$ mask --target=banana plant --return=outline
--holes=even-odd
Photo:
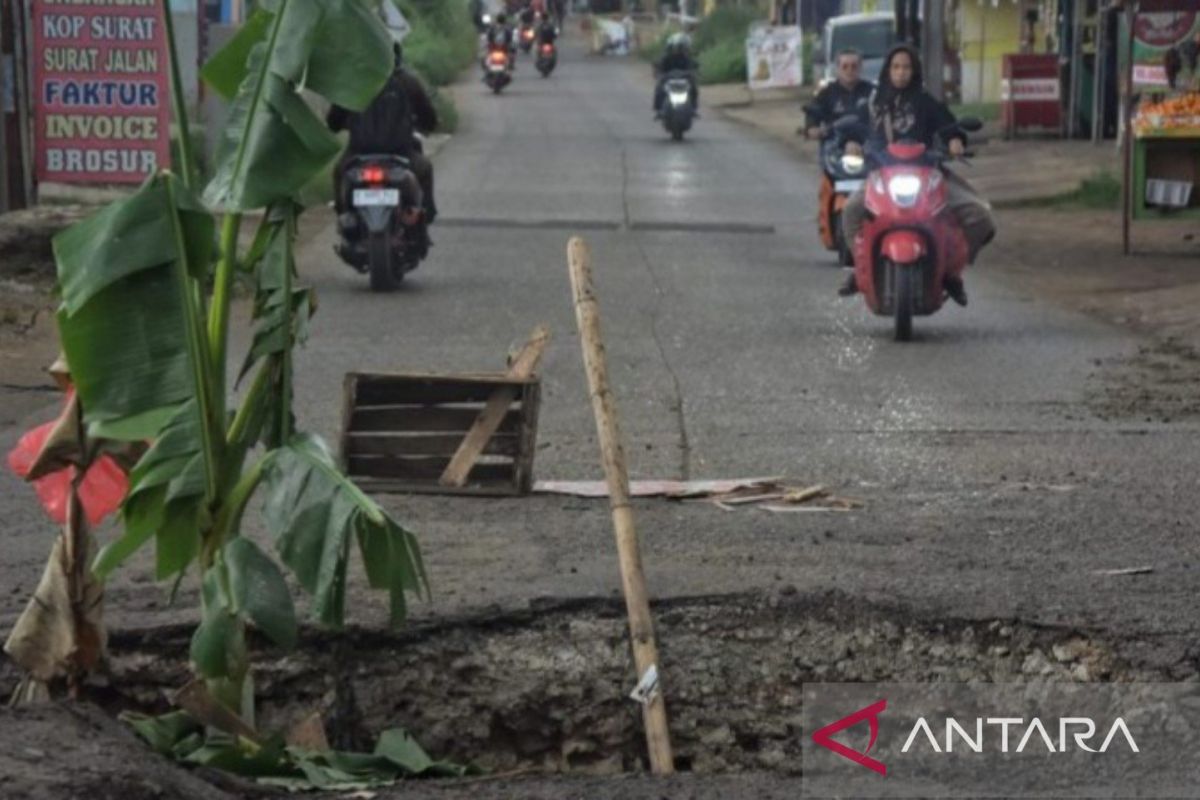
[[[176,580],[195,567],[201,587],[202,620],[190,644],[192,666],[224,706],[242,714],[251,695],[246,633],[249,624],[285,648],[297,643],[297,620],[280,561],[312,597],[312,611],[321,624],[338,627],[344,619],[347,563],[356,543],[371,587],[388,593],[393,624],[404,620],[407,594],[426,595],[428,587],[416,539],[344,476],[321,440],[294,427],[292,350],[305,336],[307,319],[315,307],[310,290],[299,284],[294,255],[297,222],[308,185],[323,175],[342,148],[304,98],[305,91],[351,109],[363,109],[386,81],[392,66],[390,36],[366,0],[263,0],[237,35],[203,68],[203,78],[230,103],[229,121],[220,138],[214,178],[203,188],[195,185],[187,136],[181,137],[177,170],[155,173],[133,194],[58,235],[53,244],[63,300],[56,319],[90,436],[151,444],[129,475],[129,490],[121,510],[124,533],[101,550],[93,567],[103,577],[153,541],[158,579]],[[228,391],[230,309],[235,281],[240,275],[254,283],[254,336],[237,380],[248,380],[240,405],[232,405]],[[242,533],[243,515],[254,496],[259,496],[277,560]],[[165,0],[176,127],[188,131],[173,35]],[[249,246],[238,247],[245,212],[263,212]]]

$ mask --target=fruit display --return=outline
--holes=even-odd
[[[1200,92],[1188,92],[1156,101],[1144,102],[1138,109],[1133,121],[1134,134],[1139,137],[1200,137]]]

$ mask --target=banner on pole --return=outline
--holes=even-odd
[[[68,183],[139,183],[156,170],[170,162],[170,130],[169,59],[162,13],[164,4],[155,0],[100,0],[67,4],[45,0],[32,0],[34,69],[35,139],[36,174],[39,180]]]
[[[746,41],[747,55],[748,86],[752,90],[797,86],[801,85],[803,77],[802,60],[802,38],[800,29],[795,26],[761,26],[752,29]]]

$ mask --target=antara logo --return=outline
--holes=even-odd
[[[878,716],[887,708],[887,699],[877,702],[826,726],[815,732],[812,737],[814,742],[841,756],[886,777],[887,771],[886,765],[868,755],[877,740],[879,731],[879,723]],[[861,753],[833,740],[831,736],[865,721],[868,721],[870,736],[866,749]]]
[[[1039,751],[1043,745],[1049,753],[1066,753],[1071,750],[1099,753],[1107,752],[1119,736],[1133,753],[1141,752],[1129,728],[1122,718],[1117,718],[1109,727],[1098,748],[1091,746],[1099,728],[1093,719],[1085,717],[1063,717],[1049,727],[1039,718],[1035,717],[1028,721],[1021,717],[980,717],[966,724],[953,717],[944,719],[944,740],[939,740],[934,733],[934,728],[925,717],[920,717],[913,725],[900,752],[907,755],[918,746],[941,755],[953,753],[958,739],[960,753],[965,749],[980,754],[988,743],[994,749],[998,731],[999,753],[1023,752],[1031,746]],[[879,716],[888,706],[885,698],[818,730],[811,736],[814,742],[849,760],[883,776],[887,776],[887,765],[869,755],[879,736]],[[865,721],[868,725],[870,737],[866,749],[860,752],[834,740],[833,736]],[[1057,741],[1049,732],[1057,728]],[[992,732],[992,737],[985,737],[985,730]],[[1016,742],[1015,750],[1009,747],[1012,742]]]
[[[901,751],[908,754],[923,733],[932,751],[941,754],[953,753],[956,736],[970,750],[977,753],[983,752],[985,743],[985,725],[999,728],[1000,752],[1010,753],[1010,741],[1016,740],[1016,735],[1010,736],[1010,731],[1021,734],[1015,752],[1022,753],[1033,740],[1035,749],[1043,744],[1049,753],[1066,753],[1070,748],[1093,753],[1105,753],[1120,732],[1131,751],[1135,753],[1141,752],[1123,718],[1117,718],[1109,728],[1098,749],[1088,745],[1097,733],[1096,721],[1085,717],[1064,717],[1058,720],[1058,737],[1057,744],[1040,718],[1035,717],[1027,723],[1023,717],[997,717],[975,718],[973,739],[966,728],[956,718],[946,718],[945,723],[944,749],[939,743],[926,719],[921,716],[914,725]],[[1074,748],[1068,745],[1068,739],[1073,739]]]

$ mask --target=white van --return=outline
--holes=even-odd
[[[864,61],[862,78],[876,83],[885,57],[896,41],[894,13],[889,12],[878,12],[843,15],[831,18],[826,22],[813,67],[819,89],[836,80],[836,58],[838,53],[846,49],[856,49],[862,54]]]

